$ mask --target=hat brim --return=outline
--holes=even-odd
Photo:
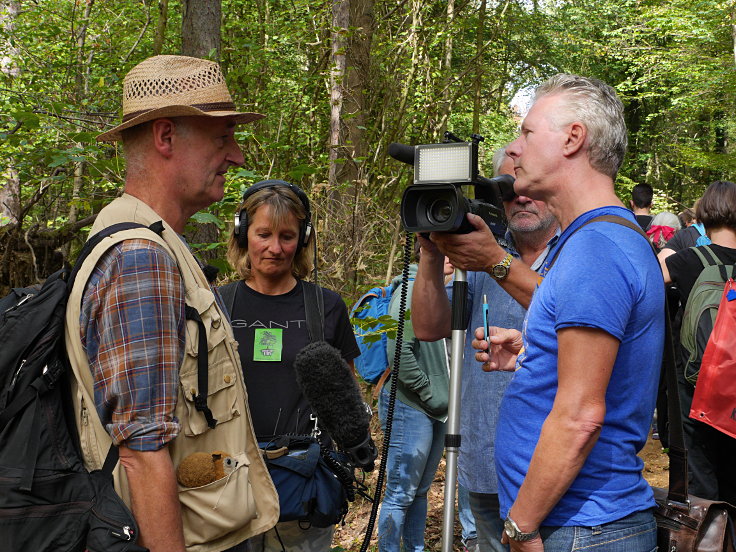
[[[122,137],[121,131],[155,119],[168,117],[189,116],[224,117],[234,117],[236,123],[241,124],[252,122],[264,118],[265,115],[252,112],[220,111],[203,111],[195,107],[183,105],[174,105],[151,110],[141,114],[97,136],[96,139],[99,142],[111,142],[120,141]]]

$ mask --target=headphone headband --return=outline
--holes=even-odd
[[[245,202],[247,198],[262,189],[280,187],[285,187],[293,191],[304,207],[306,211],[307,218],[311,220],[311,212],[308,198],[301,188],[293,184],[283,180],[273,179],[261,181],[254,184],[246,190],[243,195],[242,201]]]

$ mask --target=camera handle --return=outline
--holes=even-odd
[[[465,270],[455,268],[452,299],[450,377],[447,428],[445,439],[445,455],[446,459],[445,490],[442,532],[442,552],[452,552],[453,546],[456,486],[457,482],[457,460],[461,444],[460,425],[460,403],[461,387],[464,352],[468,316],[467,299],[467,274]]]

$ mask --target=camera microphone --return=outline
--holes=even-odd
[[[387,150],[389,155],[396,160],[414,166],[415,147],[398,143],[391,143]]]
[[[377,451],[370,434],[370,415],[364,404],[361,393],[348,365],[341,356],[340,351],[322,340],[308,344],[298,353],[294,362],[297,383],[318,418],[320,425],[328,432],[340,449],[348,454],[355,465],[367,471],[373,470]]]

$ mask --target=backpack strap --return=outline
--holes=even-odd
[[[697,247],[691,247],[691,248],[701,262],[704,268],[715,265],[721,264],[716,257],[711,249],[706,245],[701,248]]]
[[[109,450],[101,470],[106,476],[112,477],[114,469],[118,462],[119,458],[119,448],[113,444],[111,444]]]
[[[698,246],[691,248],[698,257],[702,264],[704,269],[710,266],[718,266],[721,277],[724,283],[730,278],[734,270],[734,265],[726,265],[720,261],[708,245]]]
[[[321,287],[310,282],[302,280],[302,284],[306,321],[310,342],[320,341],[324,341],[324,304],[323,291]]]
[[[321,287],[305,280],[300,280],[302,285],[306,322],[310,342],[320,341],[324,341],[324,304],[323,291]],[[232,318],[238,289],[240,285],[240,281],[236,281],[217,288],[220,294],[227,310]]]
[[[573,232],[573,234],[588,225],[600,221],[612,223],[627,227],[641,235],[648,243],[656,256],[657,252],[655,246],[652,244],[644,230],[638,225],[623,217],[615,215],[603,215],[593,218],[583,224]],[[563,247],[558,247],[547,266],[547,270],[551,269]],[[571,234],[567,239],[568,239],[573,235]]]
[[[207,403],[208,389],[208,369],[207,338],[205,325],[197,309],[185,304],[185,319],[192,320],[197,323],[199,329],[198,334],[197,375],[198,389],[198,394],[192,397],[196,410],[204,414],[208,427],[214,429],[217,423]]]
[[[103,229],[99,232],[88,239],[85,243],[77,259],[68,279],[67,289],[70,294],[77,274],[81,268],[85,260],[97,245],[105,238],[117,232],[139,228],[148,228],[160,237],[164,229],[162,221],[157,221],[148,226],[144,225],[140,223],[130,222],[117,223]]]
[[[225,285],[218,288],[218,292],[219,292],[224,304],[227,311],[232,319],[234,308],[235,302],[240,281],[236,281]]]

